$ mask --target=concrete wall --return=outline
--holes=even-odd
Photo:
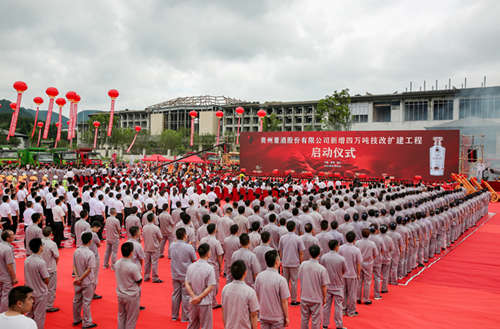
[[[200,135],[207,134],[217,134],[218,124],[218,119],[215,114],[215,111],[207,111],[203,112],[199,112],[199,133]]]
[[[151,127],[151,135],[159,135],[163,132],[164,128],[164,114],[162,113],[153,113],[152,112],[150,121]]]

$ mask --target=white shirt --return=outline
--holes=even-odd
[[[62,207],[60,206],[56,206],[52,208],[53,218],[54,222],[62,222],[62,219],[65,215],[65,213]]]
[[[2,203],[0,206],[0,217],[5,218],[7,218],[11,213],[11,208],[9,204],[10,202],[8,203]]]
[[[33,223],[31,216],[35,213],[34,209],[32,208],[28,208],[24,211],[23,215],[24,223],[25,221],[24,225],[27,227]]]
[[[12,328],[33,329],[37,329],[37,325],[35,321],[29,318],[24,315],[12,316],[7,316],[3,313],[1,314],[0,315],[0,328]]]

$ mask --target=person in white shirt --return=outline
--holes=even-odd
[[[32,294],[33,293],[33,289],[27,286],[16,286],[9,293],[8,299],[9,309],[0,315],[0,328],[38,329],[35,321],[29,318],[24,315],[32,310],[34,302]]]
[[[9,204],[10,203],[10,199],[8,195],[4,195],[2,198],[3,203],[0,206],[0,215],[1,221],[3,228],[4,231],[11,228],[13,226],[13,222],[11,214],[11,208]]]
[[[122,197],[121,193],[118,193],[116,196],[116,200],[114,203],[113,208],[115,208],[117,212],[116,217],[120,222],[120,227],[124,226],[123,225],[123,221],[125,217],[124,206],[123,202],[121,201]]]
[[[53,222],[51,226],[53,228],[54,236],[54,242],[57,244],[58,248],[61,248],[61,241],[63,240],[64,234],[64,228],[66,224],[65,214],[63,209],[61,206],[61,202],[60,198],[55,200],[55,205],[52,209],[53,218]]]

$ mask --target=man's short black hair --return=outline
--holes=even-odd
[[[122,244],[121,248],[121,252],[123,257],[129,257],[132,252],[133,252],[134,248],[133,243],[131,242],[126,242]]]
[[[233,235],[237,233],[239,230],[239,226],[236,224],[232,224],[234,225],[231,225],[230,229],[230,233]]]
[[[153,213],[149,213],[147,216],[147,219],[149,223],[152,223],[154,221],[155,215]]]
[[[260,226],[260,222],[258,221],[253,221],[252,224],[252,231],[256,232],[259,231]]]
[[[182,227],[176,230],[176,236],[178,240],[183,240],[183,239],[186,234],[186,229]]]
[[[366,228],[365,227],[362,231],[362,237],[364,238],[368,238],[370,235],[370,229]]]
[[[242,260],[236,260],[236,261],[232,263],[231,268],[230,267],[232,277],[236,280],[240,280],[243,276],[245,272],[247,269],[245,262]]]
[[[346,237],[347,242],[351,243],[354,242],[355,238],[356,238],[356,234],[352,231],[348,231],[350,232],[347,232]]]
[[[94,221],[93,223],[92,221],[91,228],[97,227],[100,228],[102,228],[102,223],[98,221]]]
[[[332,229],[332,230],[336,230],[338,227],[338,222],[335,220],[333,220],[330,225]]]
[[[200,257],[204,257],[210,250],[210,248],[209,244],[206,243],[202,243],[198,248],[198,253]]]
[[[215,233],[216,225],[212,223],[208,225],[207,228],[207,232],[210,234],[212,234],[214,231]]]
[[[136,235],[139,231],[141,229],[137,226],[133,226],[129,228],[129,232],[132,237]]]
[[[335,239],[331,239],[333,240],[330,240],[328,244],[330,249],[330,250],[334,250],[339,244],[339,242]]]
[[[240,238],[239,236],[241,246],[246,246],[250,243],[250,239],[248,234],[246,233],[244,233],[240,235]]]
[[[286,227],[289,232],[293,232],[295,229],[296,224],[295,223],[294,221],[289,221],[286,223]]]
[[[82,243],[84,244],[84,245],[89,243],[92,239],[92,233],[90,232],[84,232],[81,236]]]
[[[40,249],[40,248],[43,244],[42,240],[39,238],[34,238],[30,240],[29,245],[30,250],[34,253],[37,253]]]
[[[270,239],[270,233],[268,231],[264,231],[261,235],[261,239],[263,243],[268,243]]]
[[[265,256],[265,260],[268,267],[273,267],[275,264],[277,257],[279,257],[278,251],[274,250],[269,250],[271,251],[266,252]]]
[[[24,303],[26,300],[28,296],[28,294],[33,292],[32,288],[28,286],[18,286],[11,289],[8,295],[8,300],[9,308],[14,307],[20,301]]]
[[[206,214],[204,216],[203,214],[202,220],[204,224],[205,224],[209,223],[207,222],[210,221],[211,218],[210,215]]]
[[[51,227],[49,226],[47,226],[43,228],[42,231],[44,237],[49,237],[52,233],[53,232]]]
[[[308,233],[310,233],[312,231],[313,227],[311,223],[307,223],[304,228],[305,228],[305,232]]]
[[[328,228],[328,221],[326,220],[322,220],[320,223],[321,229],[323,230],[327,230]]]
[[[309,248],[309,253],[312,258],[317,258],[319,255],[321,251],[319,246],[315,245],[311,245]]]

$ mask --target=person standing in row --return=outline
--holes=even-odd
[[[281,329],[288,326],[289,324],[288,299],[290,295],[288,284],[285,278],[279,274],[279,270],[281,262],[278,252],[275,250],[270,250],[265,253],[265,260],[267,269],[258,274],[255,283],[255,291],[259,300],[260,310],[260,321],[261,329]],[[269,232],[264,232],[265,233],[269,236]]]
[[[346,233],[346,239],[347,243],[341,246],[338,251],[339,255],[345,258],[347,271],[344,274],[345,285],[344,286],[344,290],[343,313],[347,314],[350,317],[358,316],[358,312],[356,310],[356,298],[358,281],[361,275],[361,264],[363,260],[360,250],[354,245],[356,238],[356,233],[350,231]]]
[[[9,230],[4,230],[1,234],[2,243],[0,241],[0,313],[6,312],[9,308],[9,299],[8,301],[9,291],[18,283],[18,279],[16,275],[16,268],[15,257],[13,248],[12,243],[14,242],[15,238],[13,231]]]
[[[81,239],[81,234],[89,229],[90,229],[90,225],[88,222],[88,211],[83,209],[80,213],[80,217],[77,221],[74,226],[75,234],[75,241],[77,248],[83,245]]]
[[[289,234],[284,235],[280,240],[278,250],[280,254],[280,258],[282,259],[283,275],[287,281],[291,286],[291,305],[294,306],[300,305],[300,302],[297,302],[297,289],[299,268],[303,260],[303,252],[305,248],[300,236],[294,233],[296,225],[294,221],[289,221],[285,224]]]
[[[158,217],[158,219],[162,236],[162,240],[160,244],[160,254],[159,258],[164,258],[164,251],[168,240],[168,259],[171,259],[170,247],[174,242],[176,238],[174,231],[174,223],[172,217],[168,211],[168,203],[164,203],[162,206],[162,211]]]
[[[33,253],[30,256],[26,258],[24,264],[25,284],[33,289],[33,306],[30,312],[28,312],[27,317],[32,318],[37,324],[38,329],[43,329],[45,324],[47,300],[48,286],[50,279],[46,263],[41,256],[41,254],[44,248],[41,238],[33,238],[29,243],[29,247]]]
[[[53,226],[54,238],[54,242],[57,244],[58,248],[62,248],[61,243],[64,237],[64,228],[66,225],[65,213],[61,206],[61,200],[57,198],[56,200],[55,198],[55,205],[52,209],[53,221],[51,225],[52,228]]]
[[[32,224],[28,226],[25,232],[26,254],[27,258],[28,257],[33,254],[33,253],[29,247],[29,243],[32,239],[36,238],[40,238],[41,239],[43,237],[42,230],[38,225],[41,221],[41,216],[37,213],[33,213],[32,218],[31,216]]]
[[[299,269],[299,279],[301,283],[301,329],[309,329],[309,320],[311,320],[311,329],[321,329],[323,318],[323,307],[326,302],[327,286],[330,282],[327,271],[318,261],[319,256],[321,251],[319,246],[315,245],[309,246],[309,252],[311,259],[302,263]]]
[[[146,216],[148,224],[144,226],[143,230],[144,240],[145,259],[144,278],[145,283],[150,280],[152,274],[153,283],[161,283],[164,281],[158,278],[158,261],[160,252],[159,249],[162,238],[161,231],[153,222],[155,219],[155,215],[151,212]]]
[[[210,297],[210,294],[216,282],[214,269],[207,261],[210,256],[210,247],[207,243],[199,245],[198,249],[199,259],[188,267],[185,282],[186,289],[190,296],[189,323],[187,329],[212,329],[213,323],[212,301]]]
[[[232,282],[232,277],[230,271],[231,262],[232,256],[240,247],[239,234],[239,229],[238,225],[234,224],[230,228],[231,235],[225,238],[223,242],[224,255],[226,259],[224,263],[224,272],[226,276],[226,283]]]
[[[193,246],[187,243],[187,236],[185,228],[182,227],[177,229],[176,233],[177,241],[173,243],[171,248],[172,256],[170,266],[172,279],[173,291],[171,299],[172,317],[172,321],[176,321],[179,316],[179,310],[182,302],[182,313],[181,322],[189,322],[189,295],[185,285],[186,279],[186,274],[189,266],[196,261],[197,257]]]
[[[338,254],[339,246],[339,241],[335,239],[329,241],[329,247],[330,251],[322,256],[320,262],[327,270],[330,282],[327,287],[327,291],[326,302],[323,311],[323,327],[328,327],[330,323],[331,308],[334,306],[334,322],[337,329],[344,328],[342,318],[344,294],[344,275],[347,270],[346,262],[344,257]]]
[[[56,244],[52,240],[52,230],[50,226],[46,226],[43,230],[44,239],[42,239],[43,245],[42,257],[45,261],[47,265],[47,270],[49,274],[49,279],[46,310],[49,313],[58,311],[60,309],[53,307],[56,295],[57,285],[57,267],[59,259],[59,252]]]
[[[93,269],[94,293],[95,293],[97,287],[98,281],[98,277],[100,270],[100,258],[98,250],[101,246],[101,241],[98,236],[98,232],[100,231],[102,223],[98,221],[93,221],[91,226],[86,232],[92,233],[92,239],[89,248],[94,254],[95,258],[95,262],[96,266]],[[100,295],[94,294],[93,299],[100,299],[103,297]],[[82,242],[83,245],[83,239]]]
[[[249,250],[250,242],[250,236],[245,233],[239,236],[241,248],[234,252],[230,260],[231,264],[238,260],[244,260],[247,270],[247,275],[245,281],[249,286],[253,288],[256,277],[261,270],[258,259],[253,252]],[[227,258],[226,261],[230,261]]]
[[[117,256],[120,239],[121,231],[121,225],[120,220],[116,218],[117,212],[115,208],[112,208],[109,210],[110,216],[106,221],[106,252],[105,250],[103,269],[107,269],[109,266],[109,261],[111,257],[111,270],[114,270],[114,266],[117,260]]]
[[[361,266],[361,275],[358,280],[357,293],[357,303],[360,304],[363,302],[366,306],[372,304],[372,301],[369,300],[369,296],[372,277],[374,260],[379,254],[375,243],[369,240],[370,232],[369,228],[363,228],[362,233],[363,239],[356,241],[355,245],[361,252],[363,259]]]
[[[223,324],[226,329],[258,329],[258,320],[259,302],[255,291],[245,283],[245,279],[247,272],[245,262],[241,260],[236,260],[231,266],[231,273],[234,281],[224,287],[221,294],[222,306],[222,316]]]
[[[122,258],[115,263],[115,275],[117,286],[116,290],[118,299],[118,329],[134,329],[136,326],[140,310],[140,286],[142,282],[141,270],[133,263],[131,259],[134,252],[134,244],[131,242],[125,242],[121,247]]]
[[[207,243],[210,247],[210,256],[208,259],[208,263],[214,268],[216,284],[214,286],[211,294],[212,298],[212,306],[214,310],[222,307],[217,302],[216,298],[218,293],[219,281],[222,270],[223,262],[222,258],[224,254],[224,251],[219,241],[215,238],[216,228],[216,224],[209,224],[207,227],[208,236],[200,240],[200,244]]]
[[[75,296],[73,302],[73,326],[76,326],[82,322],[83,328],[93,328],[97,326],[97,324],[93,323],[90,308],[94,293],[95,286],[93,269],[96,267],[95,255],[89,248],[92,242],[93,238],[92,232],[84,232],[81,237],[82,242],[82,246],[75,250],[73,257],[73,272],[75,276],[74,285]]]

